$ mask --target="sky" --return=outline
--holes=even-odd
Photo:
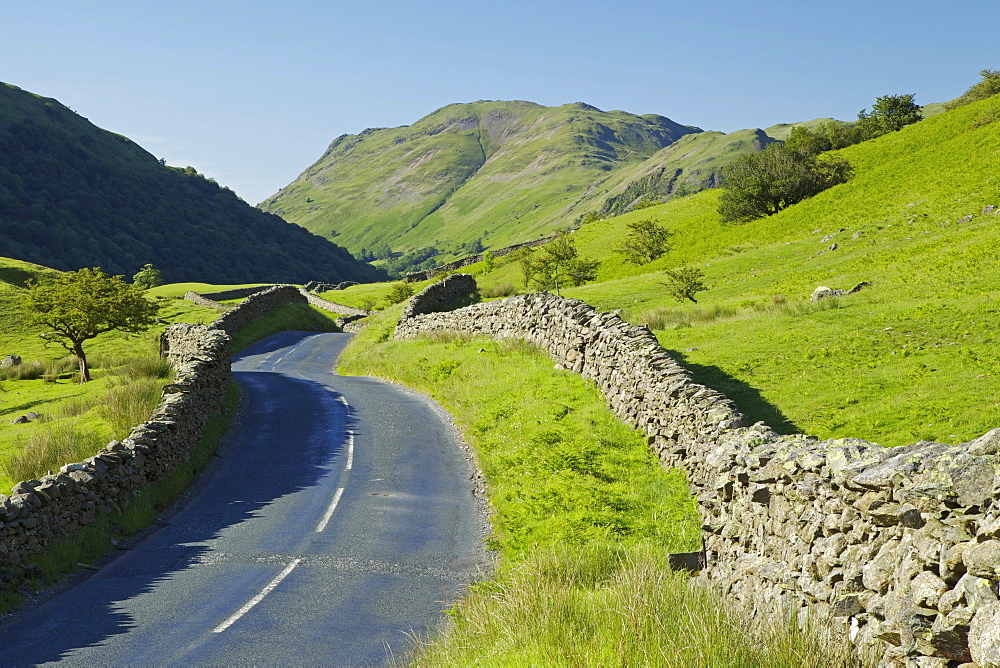
[[[1000,3],[996,0],[845,0],[840,2],[719,0],[680,3],[673,0],[482,2],[476,0],[421,2],[287,0],[279,1],[165,0],[39,0],[32,2],[0,1],[0,81],[56,99],[100,127],[127,136],[170,165],[194,167],[255,205],[281,189],[320,157],[333,138],[367,128],[407,125],[451,102],[521,99],[552,106],[581,101],[606,110],[661,114],[681,123],[725,132],[824,117],[852,120],[880,95],[914,93],[919,104],[951,100],[977,81],[981,69],[1000,69]]]

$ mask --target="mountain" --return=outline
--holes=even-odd
[[[0,255],[65,270],[98,265],[111,274],[131,275],[148,262],[158,267],[170,282],[194,280],[216,283],[379,280],[383,272],[354,258],[344,249],[278,217],[251,207],[229,190],[191,169],[170,168],[129,139],[99,128],[55,100],[35,95],[8,84],[0,84]]]
[[[699,128],[682,125],[658,115],[639,116],[621,111],[604,112],[583,102],[548,108],[528,101],[483,101],[445,106],[409,126],[365,130],[361,134],[339,136],[319,159],[291,184],[259,205],[263,210],[275,213],[312,231],[336,239],[354,252],[389,247],[399,251],[431,246],[456,251],[482,243],[492,248],[548,233],[555,224],[572,222],[574,206],[592,184],[623,168],[634,167],[683,137],[702,132]]]

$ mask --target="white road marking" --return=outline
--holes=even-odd
[[[352,469],[354,453],[354,435],[353,431],[347,433],[348,445],[348,455],[345,470],[350,470]]]
[[[259,593],[225,621],[213,630],[214,633],[220,633],[224,631],[248,612],[271,592],[276,588],[279,583],[289,575],[300,562],[301,558],[296,558],[289,564]]]
[[[344,490],[343,486],[337,490],[331,503],[315,530],[318,533],[324,531],[332,516]]]

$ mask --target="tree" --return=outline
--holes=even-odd
[[[133,284],[142,289],[148,289],[162,285],[165,283],[161,273],[158,269],[154,268],[152,264],[145,264],[133,277]]]
[[[981,80],[969,88],[963,95],[947,104],[946,107],[950,110],[1000,93],[1000,70],[985,69],[980,72]]]
[[[654,261],[671,249],[669,241],[672,234],[666,227],[659,225],[652,218],[628,223],[629,233],[625,240],[614,251],[623,255],[630,261],[639,265]]]
[[[667,281],[660,284],[667,288],[669,294],[681,302],[688,300],[697,303],[694,295],[709,288],[703,283],[704,272],[696,268],[682,268],[674,270],[668,270],[664,272]]]
[[[414,293],[414,288],[410,283],[404,282],[400,282],[393,285],[389,292],[386,294],[385,299],[390,306],[401,302],[411,297]]]
[[[556,295],[560,295],[560,286],[568,283],[575,286],[580,285],[595,278],[600,261],[581,258],[567,231],[559,231],[553,240],[546,244],[536,253],[525,253],[520,260],[527,284],[533,281],[544,290],[554,289]]]
[[[46,340],[57,343],[76,356],[80,371],[80,383],[89,382],[91,378],[83,343],[105,332],[116,330],[131,333],[145,332],[153,323],[159,306],[145,298],[141,288],[125,283],[120,276],[109,276],[98,268],[85,268],[77,271],[63,273],[54,280],[46,283],[29,282],[23,303],[30,324],[48,327],[51,331],[41,334]]]
[[[858,113],[858,125],[863,135],[867,139],[875,138],[899,130],[906,125],[914,123],[922,119],[921,106],[915,103],[913,94],[881,96],[877,98],[870,114],[864,109]]]
[[[771,215],[837,184],[848,181],[852,170],[847,160],[833,156],[817,156],[799,152],[780,144],[771,144],[761,151],[742,156],[725,169],[719,211],[724,222],[744,222],[757,218]]]

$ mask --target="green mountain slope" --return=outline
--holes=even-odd
[[[345,250],[296,226],[249,206],[230,191],[194,172],[167,167],[129,139],[100,129],[55,100],[37,96],[10,85],[0,83],[0,254],[65,270],[98,265],[110,273],[130,276],[147,262],[158,266],[169,281],[198,280],[215,283],[379,280],[380,271],[355,259]]]
[[[995,383],[1000,367],[994,324],[1000,312],[1000,255],[1000,214],[1000,169],[1000,96],[926,119],[895,133],[839,151],[855,168],[854,178],[773,216],[742,225],[723,225],[716,211],[719,190],[709,190],[655,207],[584,225],[572,235],[582,255],[603,260],[597,282],[565,291],[603,309],[623,308],[631,320],[651,326],[665,347],[675,352],[702,382],[727,393],[748,413],[786,431],[800,430],[824,437],[862,437],[893,446],[924,439],[959,443],[1000,425]],[[674,249],[648,266],[629,264],[611,250],[626,237],[628,222],[651,217],[673,230]],[[698,304],[676,302],[665,292],[663,270],[683,266],[703,269],[710,290],[698,295]],[[818,285],[845,289],[866,280],[873,285],[854,295],[815,304],[808,299]],[[524,285],[516,262],[480,278],[484,291],[503,283]]]
[[[570,213],[581,215],[591,212],[616,215],[626,212],[642,199],[663,200],[717,186],[721,181],[722,170],[741,155],[760,150],[776,140],[763,131],[746,129],[727,134],[715,131],[709,131],[687,135],[657,152],[639,164],[617,170],[610,176],[591,185],[580,200],[569,209]]]
[[[508,102],[484,101],[449,105],[406,127],[367,130],[359,135],[344,135],[333,142],[323,156],[294,182],[261,204],[262,209],[278,214],[317,233],[333,237],[353,251],[385,246],[400,250],[432,246],[453,249],[481,238],[489,247],[499,247],[546,233],[557,223],[569,221],[573,205],[593,182],[622,167],[637,165],[662,148],[700,129],[681,125],[659,115],[638,116],[620,111],[605,112],[580,102],[552,108],[524,101]]]

